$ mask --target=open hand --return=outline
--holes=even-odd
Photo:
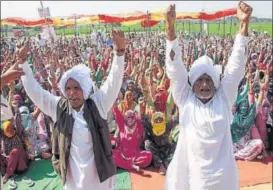
[[[24,38],[23,42],[18,46],[19,48],[17,52],[16,53],[18,57],[18,59],[20,59],[24,61],[26,60],[28,56],[28,52],[30,51],[29,43],[29,39],[25,38]]]

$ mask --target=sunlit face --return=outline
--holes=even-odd
[[[205,101],[211,99],[213,97],[215,88],[214,85],[214,84],[210,76],[206,74],[202,74],[204,75],[200,76],[194,84],[193,89],[193,91],[196,95],[201,101]]]
[[[78,110],[80,109],[84,102],[84,99],[83,92],[78,82],[70,78],[67,82],[65,88],[65,96],[68,98],[69,102],[73,109]]]
[[[129,101],[133,101],[133,93],[132,92],[128,92],[126,95],[126,99]]]

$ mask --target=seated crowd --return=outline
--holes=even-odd
[[[107,120],[111,136],[111,141],[113,152],[113,156],[116,166],[130,171],[143,172],[143,169],[151,166],[158,169],[161,174],[165,174],[174,152],[179,134],[178,121],[178,109],[173,100],[171,92],[172,85],[166,74],[165,57],[165,35],[159,32],[152,32],[142,33],[132,32],[127,35],[127,45],[125,57],[126,66],[123,78],[123,83],[119,95],[108,116]],[[272,110],[273,90],[272,63],[272,39],[265,33],[251,32],[250,37],[248,57],[244,76],[238,89],[238,97],[232,109],[234,117],[231,126],[231,132],[234,144],[234,159],[246,160],[265,159],[273,149],[272,128],[273,114]],[[35,106],[27,95],[21,81],[17,80],[1,88],[1,104],[9,104],[12,108],[13,117],[1,123],[0,138],[0,146],[1,152],[0,157],[1,173],[5,182],[10,178],[27,170],[30,162],[36,158],[51,159],[51,132],[54,124],[52,119],[43,113]],[[61,36],[54,42],[49,40],[42,44],[36,38],[28,38],[31,50],[28,61],[38,82],[47,90],[55,95],[62,96],[58,83],[63,73],[70,68],[80,63],[84,63],[90,67],[92,71],[90,76],[95,83],[97,90],[101,86],[108,75],[113,57],[113,48],[110,36],[100,31],[94,31],[92,35],[88,36],[69,37]],[[234,40],[230,34],[224,37],[198,34],[190,35],[184,32],[180,32],[179,41],[182,48],[182,59],[188,70],[197,58],[203,55],[209,56],[214,62],[220,73],[224,73],[232,48]],[[16,56],[20,47],[19,39],[1,38],[1,70],[2,74],[16,62]]]

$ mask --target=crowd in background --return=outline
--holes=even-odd
[[[143,33],[131,32],[126,35],[125,71],[123,75],[123,81],[118,98],[108,114],[107,122],[110,130],[113,155],[116,166],[125,169],[140,172],[145,168],[151,166],[159,169],[160,173],[164,175],[174,152],[179,132],[178,123],[178,110],[173,100],[171,92],[172,84],[166,74],[165,58],[166,44],[166,37],[164,33],[155,31]],[[273,114],[272,110],[273,90],[272,59],[272,40],[266,33],[251,32],[248,47],[248,57],[246,61],[245,73],[238,88],[238,97],[232,109],[234,117],[231,125],[231,132],[234,144],[234,155],[236,159],[244,160],[265,159],[273,148],[273,130],[272,126]],[[99,31],[95,31],[88,35],[74,37],[60,36],[55,41],[42,39],[40,35],[34,37],[16,38],[1,38],[1,62],[0,69],[2,74],[17,62],[18,50],[27,42],[30,49],[28,58],[28,62],[36,79],[42,87],[57,96],[63,96],[58,86],[59,81],[63,73],[77,64],[85,63],[92,71],[90,76],[95,83],[94,90],[99,89],[108,76],[113,59],[113,42],[109,34]],[[13,119],[1,122],[0,145],[1,151],[1,173],[7,179],[27,169],[30,161],[38,157],[48,160],[51,156],[51,132],[54,125],[52,119],[43,113],[35,106],[27,95],[21,81],[17,80],[1,88],[1,95],[8,100],[8,104],[12,107]],[[196,59],[203,55],[209,56],[213,61],[219,73],[223,74],[233,47],[234,37],[228,34],[224,37],[213,35],[197,34],[193,35],[180,31],[177,36],[181,45],[183,62],[188,70]]]

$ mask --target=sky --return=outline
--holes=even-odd
[[[176,12],[200,12],[203,8],[207,12],[212,12],[224,9],[231,8],[235,8],[239,1],[172,1],[43,1],[44,7],[49,7],[51,16],[70,16],[74,14],[114,14],[130,12],[137,11],[148,12],[147,11],[153,11],[162,9],[167,8],[169,4],[176,3]],[[35,18],[39,18],[38,10],[41,6],[39,1],[1,1],[1,18],[12,17],[21,17],[26,19]],[[267,18],[272,18],[272,1],[244,1],[253,7],[253,11],[252,16]]]

